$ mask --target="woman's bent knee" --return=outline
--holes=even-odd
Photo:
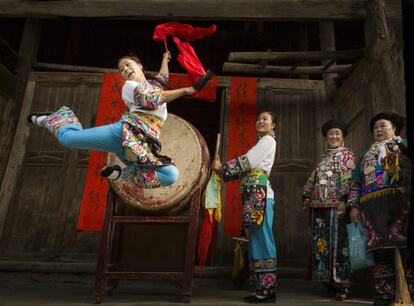
[[[158,170],[157,170],[161,185],[164,186],[169,186],[176,182],[178,178],[179,174],[177,167],[173,166],[165,166]]]

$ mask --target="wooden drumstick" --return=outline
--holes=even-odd
[[[215,150],[214,159],[219,159],[219,155],[218,157],[220,145],[220,133],[217,134],[216,145]]]

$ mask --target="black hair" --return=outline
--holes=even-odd
[[[266,113],[270,115],[272,122],[273,123],[277,126],[278,124],[278,119],[275,113],[270,111],[261,111],[259,114],[259,115],[263,113]]]
[[[155,80],[160,83],[163,87],[169,89],[173,89],[172,87],[165,83],[160,80],[161,79],[156,78],[154,74],[145,72],[145,71],[146,70],[142,69],[143,72],[145,77],[150,80]],[[129,54],[120,57],[117,62],[117,65],[119,65],[119,62],[124,59],[127,59],[135,61],[138,64],[142,65],[142,63],[140,59],[136,54],[132,53],[127,53]]]

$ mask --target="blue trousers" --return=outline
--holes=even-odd
[[[262,227],[253,227],[249,228],[249,239],[250,237],[249,251],[250,259],[251,261],[261,259],[276,259],[277,256],[276,251],[276,247],[273,232],[273,224],[274,206],[275,200],[267,198],[266,203],[266,211],[265,216]]]
[[[249,265],[250,275],[249,280],[251,292],[256,295],[265,296],[276,294],[277,282],[277,277],[276,273],[277,267],[277,260],[276,247],[272,229],[273,225],[274,206],[275,200],[267,198],[266,203],[266,211],[264,220],[261,227],[249,227]]]
[[[107,125],[86,129],[84,129],[78,125],[68,125],[60,128],[57,134],[57,140],[63,145],[67,147],[88,150],[110,152],[115,153],[121,161],[128,165],[128,162],[123,158],[122,139],[122,127],[123,123],[122,120],[115,123]],[[175,166],[169,165],[167,166],[159,167],[155,169],[162,186],[168,186],[174,183],[177,179],[179,174],[178,170]]]

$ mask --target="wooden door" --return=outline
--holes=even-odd
[[[12,152],[16,153],[13,158],[22,160],[10,159],[8,167],[12,168],[13,164],[21,170],[14,172],[18,175],[11,187],[8,208],[0,241],[0,256],[5,259],[36,261],[94,261],[96,256],[96,249],[98,241],[98,234],[90,232],[76,232],[77,217],[85,179],[89,155],[87,151],[68,149],[59,144],[56,140],[47,130],[30,126],[26,123],[25,118],[29,111],[57,110],[60,106],[65,105],[73,109],[84,127],[90,127],[94,125],[102,79],[102,74],[53,73],[32,73],[28,85],[25,101],[17,131],[17,137],[26,137],[26,141],[14,141]]]
[[[299,191],[313,169],[320,153],[322,142],[322,138],[320,134],[320,128],[322,113],[321,105],[324,99],[324,86],[322,82],[303,80],[272,80],[259,84],[257,103],[257,113],[268,110],[274,112],[278,118],[278,128],[276,133],[277,149],[275,162],[269,179],[275,192],[276,207],[274,221],[274,233],[277,243],[278,264],[281,268],[294,267],[305,267],[307,259],[307,239],[308,235],[307,220],[307,212],[302,209],[301,197]]]

